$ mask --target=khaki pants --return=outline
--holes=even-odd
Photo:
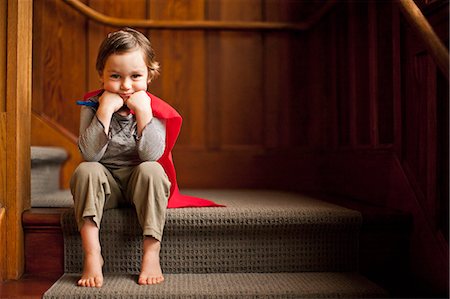
[[[82,162],[73,173],[70,184],[72,195],[73,194],[75,215],[79,231],[84,223],[84,217],[91,217],[99,229],[104,210],[124,206],[135,205],[137,216],[145,236],[151,236],[161,242],[165,222],[167,203],[170,191],[170,182],[164,170],[160,164],[156,162],[144,162],[134,167],[126,167],[115,170],[109,170],[100,163],[96,162]]]

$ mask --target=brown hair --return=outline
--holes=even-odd
[[[144,55],[144,59],[147,65],[149,74],[148,77],[149,81],[155,79],[159,74],[159,63],[155,59],[155,55],[149,39],[145,35],[138,31],[130,28],[123,28],[118,31],[110,33],[108,35],[103,41],[99,49],[96,62],[96,69],[101,76],[102,74],[108,57],[113,54],[119,54],[131,51],[137,48],[141,49]]]

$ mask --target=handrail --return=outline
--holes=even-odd
[[[62,0],[67,4],[79,12],[92,20],[105,25],[116,27],[132,27],[152,29],[183,30],[233,30],[231,31],[244,30],[293,31],[303,31],[310,28],[321,19],[321,17],[329,11],[337,0],[328,0],[321,8],[318,12],[302,22],[294,23],[272,22],[241,22],[237,21],[233,22],[223,21],[184,21],[164,20],[136,19],[130,19],[111,17],[103,14],[89,7],[78,0]],[[434,31],[429,23],[413,0],[398,0],[399,5],[404,16],[420,37],[433,58],[438,67],[449,81],[449,68],[450,60],[448,51]]]
[[[409,23],[415,30],[420,37],[439,68],[446,77],[449,81],[449,65],[450,61],[449,54],[448,50],[436,34],[431,26],[427,20],[413,0],[399,0],[400,7],[403,14]]]
[[[312,27],[322,16],[328,12],[337,0],[328,0],[317,13],[311,16],[305,21],[296,23],[274,22],[250,22],[228,21],[187,21],[165,20],[137,19],[130,19],[113,17],[105,15],[89,7],[78,0],[62,0],[67,4],[93,21],[106,25],[114,27],[131,27],[151,29],[184,30],[226,30],[235,31],[242,30],[253,31],[257,30],[278,31],[303,31]]]

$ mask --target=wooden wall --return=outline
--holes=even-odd
[[[315,154],[309,151],[320,143],[320,119],[310,119],[312,127],[308,127],[308,110],[319,109],[319,103],[307,98],[303,87],[294,82],[294,78],[308,78],[303,66],[304,62],[297,50],[308,52],[303,44],[306,34],[299,33],[220,32],[159,30],[144,32],[150,36],[162,68],[161,77],[151,85],[150,91],[175,107],[184,118],[183,128],[176,147],[175,160],[181,187],[275,187],[292,184],[299,180],[283,170],[288,165],[295,165],[303,170],[295,175],[304,178],[305,187],[314,188]],[[100,88],[94,65],[98,46],[107,33],[115,29],[96,24],[85,19],[61,1],[34,1],[33,112],[38,115],[61,126],[74,136],[78,135],[79,109],[74,103],[88,90]],[[136,0],[130,1],[87,1],[92,8],[106,14],[118,17],[164,19],[178,19],[299,21],[304,19],[317,8],[321,7],[321,3],[307,5],[300,2],[259,1],[154,1]],[[297,151],[306,151],[304,156],[297,155]]]
[[[438,70],[428,52],[402,16],[395,2],[385,1],[339,1],[332,10],[315,26],[304,32],[276,32],[177,31],[161,30],[144,32],[150,36],[162,67],[162,75],[150,86],[149,90],[175,107],[184,116],[184,124],[174,153],[180,187],[213,188],[255,187],[321,192],[349,197],[374,204],[388,206],[410,212],[414,219],[410,258],[412,272],[432,289],[445,293],[448,279],[448,112],[448,82]],[[33,112],[60,126],[76,137],[78,130],[79,109],[74,103],[85,91],[100,87],[94,65],[97,48],[106,33],[114,29],[90,22],[62,2],[62,1],[34,1]],[[84,0],[94,9],[111,16],[134,18],[193,20],[302,21],[322,5],[320,1],[198,0],[189,1],[175,0],[94,1]],[[448,1],[417,1],[440,37],[448,44]]]

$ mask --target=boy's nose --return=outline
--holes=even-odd
[[[125,78],[122,82],[121,87],[121,89],[126,90],[127,90],[131,88],[131,84],[130,80],[126,79]]]

